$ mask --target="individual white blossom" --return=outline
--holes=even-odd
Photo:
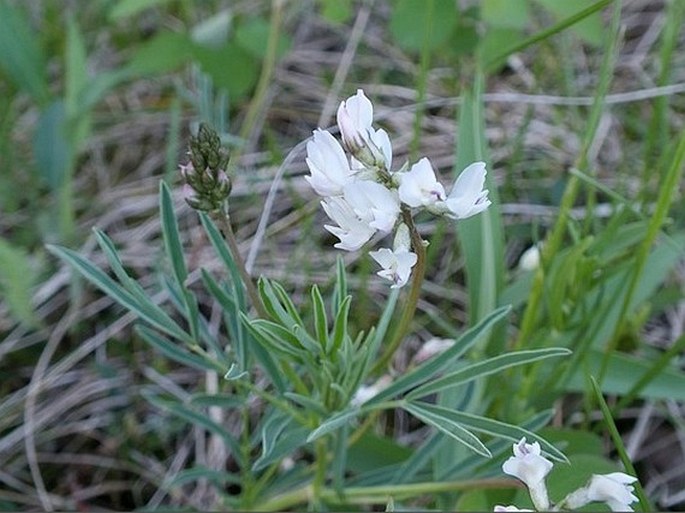
[[[549,501],[545,481],[546,476],[551,470],[553,466],[552,462],[542,456],[540,446],[538,442],[527,444],[525,436],[517,443],[513,444],[513,451],[514,455],[504,462],[502,469],[505,473],[521,480],[528,488],[533,503],[538,510],[547,510],[549,507]]]
[[[524,271],[531,271],[535,270],[539,267],[541,258],[540,245],[536,244],[527,249],[523,252],[519,259],[518,267]]]
[[[307,144],[307,155],[306,162],[312,175],[304,177],[319,195],[325,197],[342,195],[344,186],[351,181],[353,172],[342,147],[329,132],[318,129],[314,131],[313,138]]]
[[[572,509],[576,509],[582,507],[591,502],[603,502],[607,504],[612,511],[630,512],[634,509],[629,505],[639,499],[634,495],[633,483],[637,481],[636,477],[620,472],[616,472],[608,474],[592,476],[588,485],[577,490],[570,494],[563,502],[565,506]]]
[[[453,219],[464,219],[483,212],[491,203],[488,197],[488,190],[483,189],[485,182],[486,170],[486,166],[484,162],[475,162],[464,169],[457,179],[451,191],[444,202],[437,203],[433,209],[437,213],[441,213]]]
[[[355,251],[362,247],[373,235],[376,230],[358,216],[349,204],[342,197],[331,197],[324,199],[321,203],[324,210],[331,220],[335,222],[339,226],[329,225],[324,225],[325,229],[340,239],[340,242],[335,244],[334,247],[349,251]]]
[[[376,274],[393,282],[392,288],[400,288],[406,284],[411,274],[411,268],[417,263],[417,255],[403,248],[397,250],[393,250],[386,248],[382,248],[378,250],[370,252],[372,258],[381,265],[382,269]]]
[[[397,176],[400,184],[398,190],[400,200],[404,203],[411,207],[431,206],[446,199],[444,187],[437,181],[435,173],[428,159],[424,157],[411,167],[409,171],[404,173],[398,173]]]
[[[389,233],[393,228],[400,212],[400,206],[397,193],[374,181],[359,180],[349,183],[344,187],[343,196],[345,200],[359,218],[366,222],[372,228],[379,230],[384,233]]]
[[[357,94],[340,103],[337,113],[337,120],[344,146],[361,163],[370,166],[383,166],[386,170],[390,170],[392,158],[392,149],[389,137],[383,129],[374,130],[372,126],[373,118],[373,106],[362,90],[358,89]]]
[[[506,506],[500,505],[496,505],[493,510],[495,513],[500,512],[531,512],[535,510],[526,509],[522,509],[517,507],[513,505]]]

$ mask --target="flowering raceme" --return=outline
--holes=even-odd
[[[311,173],[306,178],[316,193],[323,198],[321,203],[327,215],[335,224],[325,225],[326,229],[341,240],[334,247],[349,251],[358,250],[378,232],[385,235],[395,232],[394,249],[382,248],[370,254],[381,266],[380,276],[392,282],[392,287],[401,287],[407,283],[418,258],[410,240],[421,241],[411,219],[412,209],[424,209],[434,214],[454,219],[463,219],[480,213],[489,206],[488,191],[484,189],[486,170],[484,162],[477,162],[469,166],[461,173],[448,196],[439,181],[429,160],[424,157],[408,169],[406,165],[396,172],[391,172],[392,146],[389,136],[384,130],[373,128],[373,105],[360,88],[356,94],[341,103],[337,112],[337,121],[342,141],[342,146],[328,131],[317,129],[307,144],[307,164]],[[417,237],[409,237],[409,230]]]

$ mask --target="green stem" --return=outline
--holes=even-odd
[[[228,245],[252,303],[261,318],[268,319],[269,315],[266,311],[254,284],[252,278],[247,270],[243,259],[240,253],[236,238],[231,225],[230,216],[226,210],[225,212],[214,215],[214,219],[219,223],[221,230]]]
[[[327,502],[343,504],[386,504],[389,498],[404,499],[428,494],[475,489],[509,489],[522,487],[516,481],[506,478],[492,478],[441,482],[430,482],[346,488],[342,500],[336,490],[328,488],[320,489],[320,498]],[[289,510],[307,501],[313,494],[313,485],[308,485],[301,488],[282,494],[255,506],[255,510],[265,512]]]
[[[312,505],[315,511],[322,511],[321,503],[322,499],[322,493],[324,489],[328,460],[326,442],[325,438],[320,438],[315,443],[315,473],[311,488],[312,494]]]
[[[431,39],[434,13],[434,0],[426,0],[423,7],[426,13],[425,18],[424,37],[422,43],[420,59],[420,64],[416,87],[417,91],[417,104],[414,121],[413,134],[409,150],[409,161],[415,161],[419,148],[421,129],[421,125],[425,108],[424,105],[426,93],[428,69],[429,69],[431,53],[430,40]]]
[[[250,136],[264,103],[267,90],[271,80],[276,61],[280,28],[283,12],[284,0],[273,0],[270,21],[269,33],[267,43],[266,52],[263,63],[259,80],[255,92],[244,119],[239,136],[244,140]],[[239,158],[234,153],[234,159]],[[241,150],[238,148],[237,153],[239,154]]]
[[[379,373],[389,364],[394,354],[408,331],[415,314],[425,274],[425,267],[426,251],[424,243],[413,221],[410,209],[403,205],[402,208],[402,219],[409,229],[411,240],[412,249],[417,254],[417,262],[414,268],[412,282],[410,291],[402,310],[402,316],[384,352],[374,365],[371,371],[371,375]]]

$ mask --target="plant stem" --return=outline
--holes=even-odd
[[[327,461],[327,453],[326,442],[324,438],[320,438],[315,443],[315,455],[316,469],[313,482],[312,483],[312,505],[315,511],[322,511],[321,505],[322,493],[324,489],[326,475]]]
[[[411,240],[412,249],[417,254],[417,262],[413,272],[412,282],[410,291],[402,310],[402,316],[385,350],[373,367],[371,371],[372,375],[379,373],[388,365],[407,332],[414,317],[421,289],[425,274],[425,269],[426,251],[424,243],[413,221],[409,207],[402,205],[402,217],[404,222],[409,229]]]
[[[253,97],[240,130],[240,138],[245,140],[250,136],[264,103],[264,99],[271,80],[276,61],[280,28],[285,0],[273,0],[270,21],[269,33],[267,43],[266,53],[264,59],[259,80]]]
[[[320,492],[320,498],[327,501],[343,504],[386,504],[389,498],[403,499],[427,494],[474,489],[507,489],[520,487],[519,483],[507,478],[481,479],[440,482],[428,482],[346,488],[342,500],[335,489],[323,488]],[[308,485],[301,488],[288,492],[256,505],[254,510],[266,512],[287,510],[305,502],[312,494],[312,485]]]
[[[266,319],[269,318],[251,277],[246,268],[243,260],[231,225],[229,212],[226,210],[213,216],[219,224],[222,232],[232,254],[234,260],[238,268],[251,301],[259,316]]]

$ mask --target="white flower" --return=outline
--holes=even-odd
[[[352,96],[345,101],[341,102],[337,112],[337,121],[342,137],[343,143],[350,153],[363,164],[371,166],[384,166],[386,170],[390,169],[392,157],[392,147],[387,133],[383,129],[376,130],[372,129],[373,113],[373,106],[369,99],[365,96],[363,90],[358,89],[356,95]]]
[[[306,162],[312,175],[305,177],[318,194],[325,197],[342,195],[344,185],[352,181],[353,173],[342,147],[329,132],[318,129],[314,132],[313,139],[307,143],[307,155]]]
[[[357,390],[351,401],[351,406],[359,406],[367,401],[389,386],[393,379],[388,375],[383,375],[374,384],[367,386],[362,384]]]
[[[385,234],[392,230],[400,212],[399,200],[396,193],[376,182],[364,180],[358,180],[348,184],[344,187],[343,196],[345,200],[359,218],[367,223],[372,228],[379,230]]]
[[[590,501],[597,501],[604,502],[610,507],[612,511],[633,511],[629,504],[638,500],[634,493],[634,488],[631,484],[638,480],[636,477],[620,472],[617,472],[604,475],[593,475],[589,484],[587,493]]]
[[[335,222],[339,226],[328,225],[324,225],[325,229],[340,239],[340,242],[335,244],[334,247],[349,251],[354,251],[360,248],[372,237],[376,230],[369,226],[368,222],[363,221],[343,198],[337,197],[330,197],[321,202],[322,206],[329,218]]]
[[[625,511],[630,512],[634,509],[629,505],[639,499],[634,494],[634,488],[631,484],[637,481],[637,478],[621,472],[617,472],[604,475],[593,475],[588,485],[577,490],[568,495],[561,503],[565,508],[576,509],[582,507],[591,502],[604,502],[609,506],[612,511]]]
[[[411,207],[416,207],[433,205],[439,201],[445,201],[445,191],[443,187],[437,180],[433,169],[428,159],[424,157],[411,167],[407,173],[397,173],[400,184],[398,190],[399,196],[401,201]]]
[[[521,509],[513,505],[505,506],[500,505],[496,505],[493,511],[497,513],[498,512],[531,512],[535,510],[525,509]]]
[[[540,252],[540,244],[535,244],[524,251],[522,255],[520,256],[518,266],[521,270],[526,271],[532,271],[538,268],[540,264],[541,253]]]
[[[486,172],[486,166],[484,162],[475,162],[462,171],[445,201],[437,203],[433,210],[437,213],[443,214],[454,219],[462,219],[470,217],[484,211],[491,203],[487,196],[489,191],[483,189],[485,181]]]
[[[417,255],[403,248],[394,251],[387,248],[382,248],[377,251],[370,252],[371,257],[379,263],[383,269],[376,274],[393,282],[392,288],[400,288],[406,284],[411,273],[411,268],[417,263]]]
[[[541,456],[541,450],[538,441],[527,445],[525,436],[517,443],[513,444],[513,450],[514,456],[505,461],[502,467],[503,472],[514,477],[524,482],[528,488],[534,504],[538,510],[547,510],[550,506],[544,479],[551,470],[553,466],[552,462]]]

